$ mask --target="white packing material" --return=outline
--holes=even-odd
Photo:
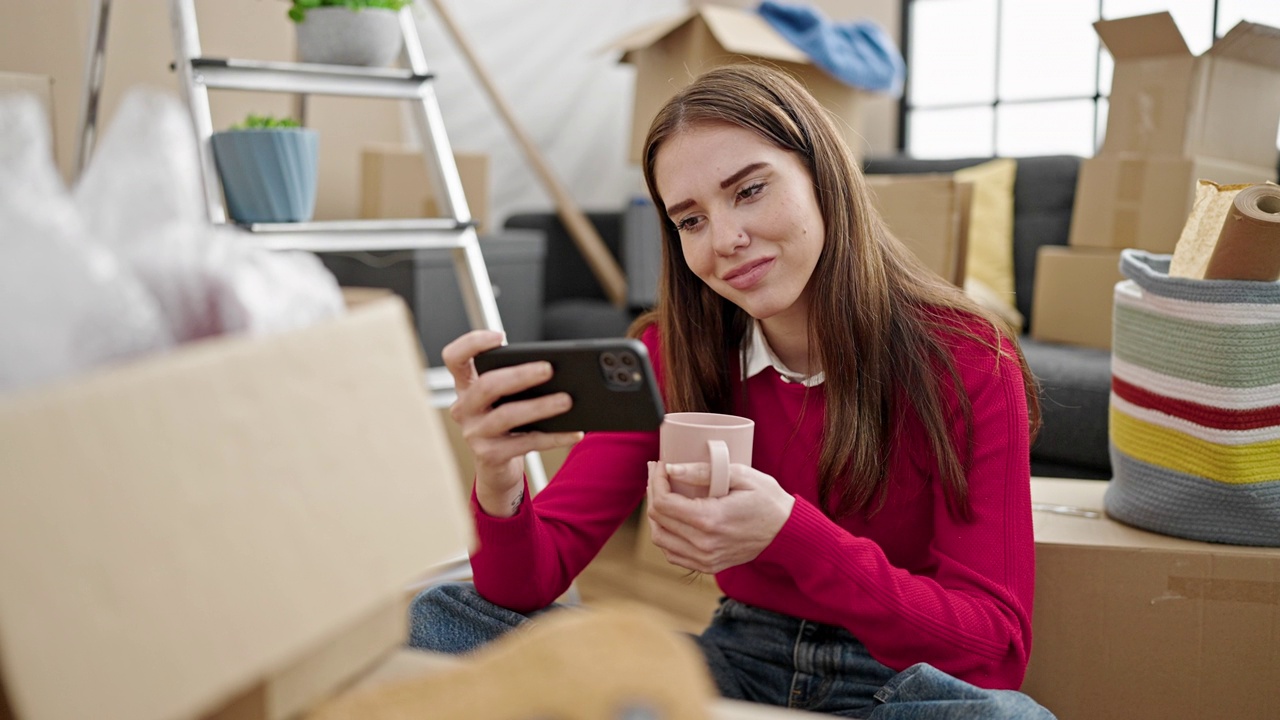
[[[300,328],[342,313],[344,306],[339,286],[331,274],[312,253],[266,251],[244,231],[209,224],[204,208],[196,141],[189,114],[175,98],[156,89],[136,88],[128,92],[73,193],[76,203],[100,242],[114,251],[140,278],[158,300],[174,336],[180,341],[233,332],[265,333]]]
[[[72,202],[54,164],[49,127],[43,108],[32,96],[16,95],[0,98],[0,335],[0,394],[49,382],[105,364],[166,348],[173,342],[155,299],[117,257],[91,240],[88,228]]]

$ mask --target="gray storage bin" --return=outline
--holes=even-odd
[[[449,251],[416,250],[410,251],[343,253],[321,253],[320,257],[342,286],[378,287],[390,289],[405,299],[414,314],[416,325],[429,366],[443,366],[440,353],[443,346],[470,329],[458,283],[452,255]],[[528,230],[505,230],[497,234],[481,237],[479,242],[509,342],[533,341],[541,338],[545,241],[544,233]]]

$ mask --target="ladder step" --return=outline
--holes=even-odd
[[[193,80],[210,88],[290,93],[405,99],[417,99],[421,97],[422,87],[434,77],[430,74],[416,74],[410,70],[398,68],[378,68],[233,59],[205,58],[191,58]]]
[[[426,249],[455,249],[465,247],[465,238],[472,225],[447,218],[423,218],[419,219],[396,219],[323,221],[299,223],[257,223],[238,226],[261,239],[263,246],[273,250],[304,250],[314,252],[347,252]]]

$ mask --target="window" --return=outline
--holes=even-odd
[[[1110,19],[1169,10],[1193,53],[1200,54],[1242,19],[1280,27],[1280,0],[992,0],[904,0],[904,46],[909,70],[907,88],[902,101],[900,144],[905,153],[924,158],[1069,154],[1091,157],[1102,142],[1106,124],[1108,98],[1114,66],[1109,53],[1101,45],[1091,24],[1100,19]]]

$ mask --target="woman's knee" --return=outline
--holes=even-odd
[[[1018,691],[982,689],[958,679],[930,665],[922,663],[913,666],[898,674],[877,694],[876,699],[884,704],[877,707],[871,717],[877,720],[920,717],[914,714],[920,706],[928,705],[934,713],[927,716],[952,719],[971,718],[978,720],[1054,720],[1054,716],[1029,696]]]
[[[471,583],[457,582],[429,586],[412,599],[409,610],[409,646],[449,654],[459,654],[471,651],[489,642],[523,621],[523,616],[490,603],[479,594]]]

